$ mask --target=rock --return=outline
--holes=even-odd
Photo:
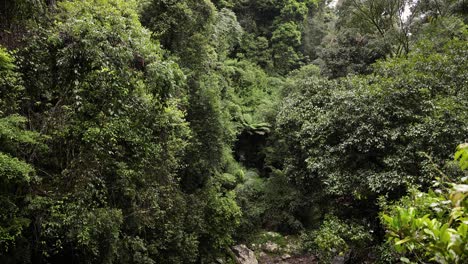
[[[346,259],[345,258],[344,256],[335,256],[332,261],[331,263],[334,264],[345,264]]]
[[[263,249],[267,252],[271,253],[275,253],[278,252],[279,248],[279,247],[276,243],[269,241],[263,245]]]
[[[241,245],[234,246],[232,249],[235,255],[237,263],[242,264],[258,264],[258,262],[253,251],[249,249],[246,245],[241,244]]]
[[[345,264],[350,258],[350,256],[351,252],[349,251],[344,254],[336,255],[332,260],[331,264]]]
[[[290,256],[292,255],[287,254],[283,254],[281,257],[282,260],[286,260],[292,257]]]

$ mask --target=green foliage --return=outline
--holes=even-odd
[[[119,240],[120,231],[123,219],[121,210],[108,208],[96,208],[91,205],[88,209],[86,205],[71,201],[67,199],[55,201],[42,198],[38,198],[33,204],[33,211],[40,209],[41,214],[45,214],[46,221],[40,226],[44,233],[43,243],[49,246],[41,253],[46,257],[50,257],[55,255],[59,255],[72,244],[75,250],[83,253],[89,261],[97,261],[105,263],[111,263],[117,253],[117,244]],[[44,207],[49,209],[44,212]]]
[[[251,241],[255,244],[259,244],[257,245],[261,246],[269,242],[277,245],[281,248],[288,246],[288,239],[279,233],[270,231],[268,232],[263,231],[255,235],[255,238]]]
[[[413,185],[428,186],[436,170],[424,156],[431,156],[436,164],[444,163],[454,147],[452,143],[465,139],[468,108],[466,82],[467,57],[465,4],[460,1],[446,1],[440,6],[434,1],[419,1],[412,6],[412,15],[403,22],[402,11],[407,1],[340,1],[339,10],[328,8],[328,0],[78,0],[56,1],[17,0],[3,3],[0,9],[0,42],[10,51],[0,47],[0,262],[5,263],[175,263],[232,263],[230,245],[246,242],[264,229],[291,234],[303,233],[305,249],[315,252],[325,261],[340,254],[362,262],[371,238],[367,228],[378,231],[376,196],[383,194],[392,199],[399,198]],[[464,243],[464,229],[458,230],[465,219],[462,210],[451,208],[445,200],[452,198],[465,204],[465,185],[457,185],[418,196],[414,211],[406,212],[410,197],[399,203],[401,210],[389,209],[388,214],[426,226],[417,230],[434,244],[430,249],[438,252],[437,259],[461,262],[459,243]],[[450,176],[458,172],[453,164],[468,167],[466,147],[462,145],[454,156],[457,161],[445,164]],[[276,241],[284,249],[291,240],[276,235],[261,238]],[[398,253],[381,246],[382,255],[390,260]],[[403,251],[413,242],[396,236]],[[454,244],[446,243],[447,234],[462,239]],[[406,256],[408,260],[416,255],[414,246]],[[369,75],[328,80],[358,74]],[[370,65],[387,56],[392,58]]]
[[[307,17],[302,30],[303,38],[301,49],[305,57],[309,61],[315,61],[318,57],[318,51],[322,42],[327,34],[331,35],[333,30],[336,19],[337,14],[332,9],[328,8],[323,2],[312,10]]]
[[[265,202],[267,205],[267,210],[265,213],[264,226],[269,227],[284,232],[296,233],[303,229],[303,224],[298,216],[298,212],[302,209],[303,203],[307,203],[306,197],[301,196],[300,192],[293,187],[288,181],[287,177],[278,171],[274,171],[271,178],[268,179],[265,191]]]
[[[300,193],[298,206],[291,216],[298,218],[303,226],[314,227],[325,212],[335,214],[341,219],[353,219],[379,234],[379,223],[375,221],[379,209],[374,203],[378,195],[388,195],[389,199],[395,199],[404,195],[409,185],[428,186],[435,175],[422,152],[428,153],[437,164],[444,164],[454,147],[453,143],[463,139],[467,133],[466,126],[467,115],[466,88],[461,81],[466,74],[466,40],[445,40],[444,46],[434,43],[421,43],[417,52],[410,53],[408,57],[382,61],[375,65],[373,75],[331,80],[321,79],[315,67],[306,67],[291,73],[283,91],[286,95],[283,101],[275,123],[276,142],[267,159],[281,165],[288,182]],[[351,252],[360,252],[353,258],[362,260],[368,254],[358,248],[369,250],[368,246],[362,244]],[[330,241],[338,243],[337,247],[344,247],[338,238],[330,236]],[[383,251],[391,259],[394,255],[393,251]]]
[[[0,47],[0,69],[3,73],[3,71],[11,70],[14,68],[13,59],[7,52],[3,47]]]
[[[434,0],[423,0],[418,2],[416,6],[416,10],[428,16],[432,20],[438,19],[449,16],[454,15],[462,17],[466,14],[466,2],[458,0],[448,0],[441,2]]]
[[[25,31],[21,27],[25,26],[32,20],[38,20],[42,16],[44,16],[47,12],[47,7],[54,4],[55,1],[33,0],[18,0],[14,1],[5,1],[0,9],[0,34],[6,38],[1,40],[0,42],[4,44],[11,44],[8,40],[8,36],[16,31]]]
[[[23,162],[16,158],[11,157],[0,152],[0,174],[1,178],[5,185],[8,184],[22,183],[26,182],[26,183],[30,181],[30,175],[33,171],[30,165],[24,162]]]
[[[19,147],[18,143],[19,144],[36,144],[39,138],[37,133],[30,131],[25,131],[24,126],[27,121],[27,119],[23,117],[16,114],[14,114],[0,119],[0,139],[4,142],[4,148],[8,149],[7,142],[15,144]]]
[[[353,193],[356,199],[364,199],[373,193],[384,193],[390,191],[395,191],[411,182],[424,184],[429,180],[424,178],[422,157],[417,153],[421,151],[428,152],[439,160],[444,160],[450,154],[450,146],[445,146],[443,142],[453,142],[466,135],[465,125],[467,104],[465,99],[466,87],[458,81],[463,79],[463,69],[466,67],[464,41],[451,41],[441,53],[414,53],[407,59],[396,59],[379,64],[375,75],[368,78],[345,79],[337,82],[322,80],[314,77],[304,79],[294,84],[293,92],[285,100],[277,120],[281,135],[289,142],[288,146],[290,159],[286,159],[286,172],[290,179],[303,188],[309,186],[316,189],[318,184],[331,194],[342,195]]]
[[[236,195],[237,203],[240,207],[243,214],[236,236],[237,239],[250,238],[256,230],[259,230],[262,226],[262,222],[265,216],[266,206],[263,196],[265,191],[266,185],[265,180],[261,178],[255,173],[251,171],[248,171],[245,176],[245,182],[236,188]]]
[[[278,99],[279,85],[274,83],[276,79],[269,77],[262,69],[248,61],[244,60],[226,60],[222,69],[222,73],[224,81],[224,88],[226,99],[230,100],[227,106],[231,116],[241,126],[241,130],[259,131],[268,132],[269,124],[271,120],[270,111]]]
[[[227,58],[227,56],[233,52],[235,47],[239,44],[244,33],[242,28],[238,22],[235,14],[233,11],[224,8],[217,13],[217,20],[215,24],[214,34],[215,38],[214,40],[216,44],[216,52],[219,60],[224,62]]]
[[[318,53],[319,59],[315,62],[322,67],[326,75],[333,78],[346,76],[351,73],[366,74],[370,73],[370,65],[378,59],[389,57],[407,56],[410,51],[416,47],[421,39],[430,39],[434,42],[443,41],[456,35],[459,28],[464,28],[462,20],[467,18],[463,8],[466,4],[459,1],[436,1],[426,0],[422,1],[400,0],[347,0],[338,5],[338,17],[328,20],[329,16],[323,19],[329,27],[327,34],[324,38]]]
[[[307,251],[316,253],[322,261],[329,262],[335,256],[341,256],[345,255],[351,251],[362,249],[367,244],[371,241],[371,236],[368,230],[362,226],[354,223],[348,223],[343,221],[332,215],[327,215],[318,230],[304,232],[301,237],[302,243],[302,247]]]
[[[35,258],[51,261],[63,259],[79,259],[86,262],[109,263],[119,261],[137,262],[151,260],[160,263],[189,263],[197,259],[197,229],[189,227],[188,221],[187,197],[180,190],[176,173],[183,165],[182,161],[191,133],[185,118],[185,76],[174,62],[162,59],[162,50],[151,39],[150,32],[140,25],[133,1],[89,1],[68,1],[60,4],[55,23],[38,31],[30,41],[28,47],[20,52],[20,69],[24,74],[25,92],[29,96],[23,107],[33,118],[30,127],[49,136],[47,153],[38,153],[37,166],[43,181],[34,189],[42,190],[34,199],[32,233],[38,240],[33,252]],[[137,243],[144,249],[135,249]]]
[[[11,192],[14,190],[23,188],[28,185],[34,172],[32,166],[27,163],[9,155],[0,152],[0,184],[1,182],[0,195],[1,214],[0,221],[0,252],[3,254],[10,251],[12,246],[14,248],[15,241],[22,236],[23,229],[27,228],[30,221],[24,215],[24,198],[21,193],[21,191],[17,193]]]
[[[437,181],[433,189],[426,193],[416,190],[413,191],[410,196],[400,201],[399,204],[393,205],[388,208],[386,213],[382,213],[382,220],[387,231],[388,243],[394,246],[397,251],[403,254],[402,261],[408,263],[412,260],[417,262],[426,261],[434,261],[438,263],[465,263],[468,258],[467,252],[468,238],[468,203],[466,199],[468,195],[468,187],[465,176],[460,182],[454,183],[443,180]],[[466,146],[460,145],[459,151],[466,150]]]
[[[243,52],[236,55],[240,58],[246,58],[251,61],[266,69],[271,71],[273,66],[271,59],[272,57],[271,50],[269,47],[269,40],[264,37],[257,37],[253,34],[244,33],[242,40],[240,45]]]
[[[22,85],[20,74],[15,70],[15,63],[14,59],[7,51],[7,50],[0,46],[0,115],[2,116],[12,114],[16,112],[19,102],[21,98],[21,94],[24,89]]]
[[[464,144],[462,144],[457,147],[457,151],[455,154],[454,159],[459,161],[459,165],[462,170],[464,170],[468,169],[468,144],[466,143]]]
[[[378,40],[382,43],[387,43],[387,48],[386,53],[395,56],[406,54],[410,51],[410,37],[414,18],[416,17],[416,13],[412,12],[405,15],[404,11],[407,6],[410,7],[413,1],[408,0],[366,0],[364,1],[351,0],[345,1],[345,5],[340,9],[345,13],[338,22],[345,25],[350,28],[357,28],[362,35],[367,35]]]
[[[296,233],[303,229],[303,225],[297,216],[307,199],[301,195],[300,192],[288,183],[286,177],[278,171],[273,172],[270,178],[266,179],[259,177],[257,173],[250,171],[246,173],[246,180],[244,184],[239,185],[236,189],[238,205],[242,208],[243,216],[242,221],[237,233],[238,239],[250,239],[255,233],[262,228],[284,232]]]
[[[19,185],[31,182],[34,171],[31,165],[18,158],[25,158],[29,153],[32,147],[40,148],[45,147],[39,143],[42,139],[37,132],[25,130],[26,118],[16,115],[11,115],[6,117],[0,118],[0,141],[1,145],[0,152],[1,157],[0,174],[0,180],[5,188],[19,184]]]
[[[31,151],[42,146],[38,143],[41,139],[39,134],[31,131],[25,130],[26,118],[14,113],[17,108],[17,103],[23,89],[21,82],[20,76],[15,70],[14,60],[4,49],[0,47],[0,138],[0,245],[0,255],[4,255],[13,251],[17,242],[22,238],[24,230],[26,230],[31,220],[26,217],[26,210],[29,184],[37,180],[34,167],[27,162],[30,158]]]
[[[231,191],[243,175],[228,149],[236,134],[236,123],[225,106],[232,103],[233,88],[222,85],[221,69],[212,68],[217,60],[225,60],[233,50],[242,33],[234,14],[227,9],[217,13],[210,2],[190,1],[183,3],[157,1],[141,4],[143,20],[154,32],[147,31],[139,22],[135,1],[101,0],[60,2],[54,22],[35,31],[27,46],[18,53],[19,69],[23,73],[26,97],[21,102],[21,109],[31,117],[29,127],[48,136],[48,151],[35,151],[33,160],[42,181],[33,187],[36,193],[31,199],[32,204],[27,212],[33,228],[24,238],[35,237],[37,241],[31,251],[32,258],[55,262],[65,259],[88,262],[115,263],[191,263],[199,259],[213,261],[214,256],[221,256],[233,242],[232,235],[242,216]],[[246,62],[246,80],[256,82],[255,77],[261,76],[260,85],[238,83],[246,89],[241,104],[253,109],[254,101],[248,101],[251,92],[266,94],[266,74]],[[184,68],[185,75],[176,63],[163,58],[166,54],[151,37],[156,37],[169,49]],[[159,12],[166,8],[173,10],[157,17],[162,20],[147,20],[153,12]],[[212,34],[217,38],[212,41],[206,37]],[[15,250],[28,250],[26,245]],[[205,53],[197,51],[201,47]]]
[[[216,20],[216,10],[213,4],[210,0],[185,0],[181,1],[167,0],[148,0],[140,2],[141,18],[142,24],[149,28],[164,48],[174,53],[181,59],[180,64],[185,67],[190,67],[194,69],[197,67],[206,67],[205,63],[210,63],[214,56],[212,48],[209,44],[210,42]],[[225,15],[218,19],[224,21],[229,20],[228,16]]]
[[[207,205],[205,212],[206,221],[204,231],[206,232],[205,239],[209,240],[207,244],[210,248],[205,248],[206,252],[205,254],[209,255],[216,252],[221,252],[232,244],[232,235],[236,229],[240,222],[240,219],[242,215],[241,211],[235,200],[235,193],[232,191],[222,193],[217,185],[208,188],[205,197],[207,197]]]
[[[322,74],[330,78],[344,77],[348,75],[367,74],[372,73],[372,67],[371,65],[379,59],[384,58],[388,51],[387,43],[379,41],[379,40],[360,33],[353,29],[344,29],[334,34],[331,33],[323,38],[321,45],[317,50],[318,60],[314,62],[321,68]]]
[[[290,71],[299,67],[303,61],[304,57],[301,48],[302,40],[303,26],[308,16],[312,14],[311,10],[315,10],[320,1],[310,0],[305,1],[299,0],[277,0],[271,1],[268,0],[264,1],[238,1],[233,9],[237,13],[240,23],[247,32],[241,44],[241,58],[245,57],[250,60],[256,62],[270,72],[285,75]]]
[[[297,53],[295,49],[299,47],[301,43],[301,33],[298,26],[295,22],[288,22],[280,25],[273,33],[272,38],[273,60],[278,71],[284,74],[289,72],[291,70],[297,68],[299,62],[301,58],[300,54]]]
[[[307,3],[303,2],[299,2],[294,0],[287,0],[289,1],[285,1],[285,3],[280,12],[280,18],[284,21],[295,21],[299,22],[304,21],[307,15],[308,11]]]

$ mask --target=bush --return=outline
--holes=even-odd
[[[468,259],[468,198],[468,177],[464,177],[454,183],[450,181],[446,176],[437,180],[433,188],[427,192],[414,190],[410,196],[404,198],[397,204],[390,206],[386,213],[382,213],[382,221],[387,231],[388,240],[398,252],[402,254],[401,261],[408,263],[432,261],[439,263],[466,263]],[[455,157],[460,163],[460,168],[467,168],[468,145],[464,144],[459,147]]]
[[[301,235],[303,249],[308,252],[315,253],[325,262],[329,262],[334,256],[338,255],[342,256],[352,254],[353,259],[360,256],[359,250],[371,241],[371,236],[368,230],[361,225],[354,223],[350,223],[343,221],[332,215],[327,215],[319,229],[311,231],[305,232]]]

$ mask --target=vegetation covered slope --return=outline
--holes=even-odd
[[[299,244],[296,254],[313,254],[324,264],[339,256],[350,263],[387,263],[410,262],[465,263],[467,259],[466,146],[468,131],[467,1],[403,0],[342,0],[332,7],[327,0],[15,0],[0,4],[0,263],[234,263],[232,246],[239,243],[255,244],[261,231],[275,231],[295,238]],[[460,146],[454,163],[452,153]]]

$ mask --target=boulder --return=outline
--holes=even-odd
[[[350,258],[350,252],[349,250],[346,254],[342,255],[338,255],[333,258],[332,263],[333,264],[345,264]]]
[[[258,261],[253,251],[249,249],[246,245],[240,244],[242,245],[237,245],[232,248],[236,258],[236,262],[240,264],[258,264]]]
[[[332,261],[332,264],[345,264],[345,257],[343,256],[335,256]]]

